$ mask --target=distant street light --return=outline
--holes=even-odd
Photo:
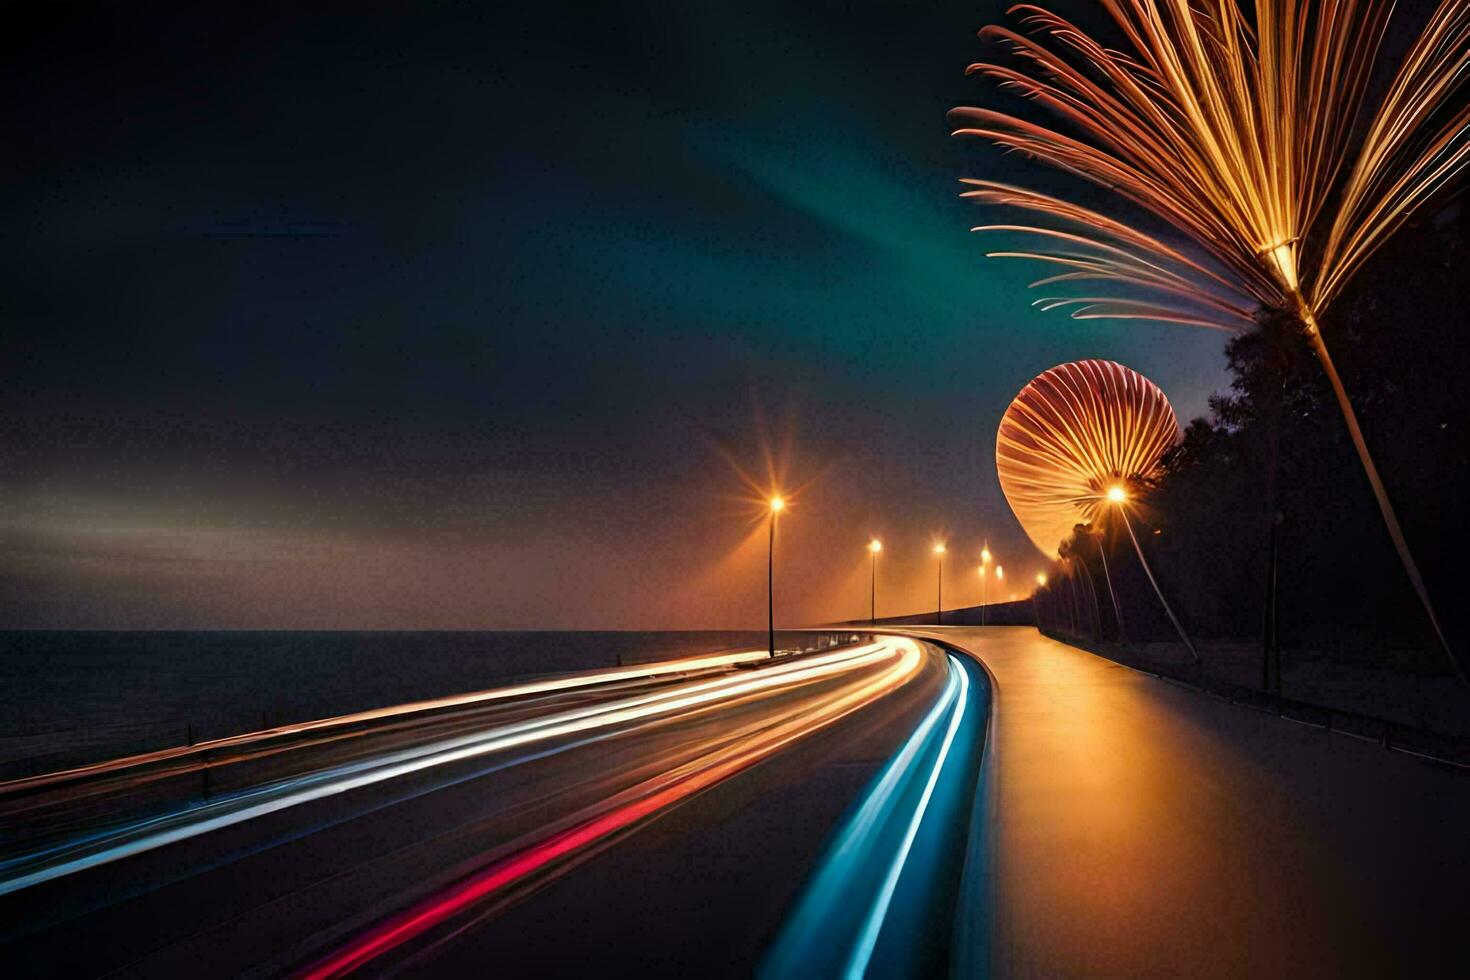
[[[1039,587],[1045,587],[1048,580],[1047,576],[1045,572],[1041,572],[1036,575],[1036,580]]]
[[[875,538],[870,541],[868,548],[870,555],[870,625],[874,625],[876,621],[876,559],[882,548],[882,542]]]
[[[774,538],[777,515],[785,509],[785,500],[778,495],[774,495],[769,502],[768,569],[768,655],[773,658],[775,650],[774,643],[774,603],[773,570]]]
[[[987,566],[983,564],[978,567],[978,573],[980,577],[982,586],[982,599],[981,603],[982,619],[982,627],[985,623],[985,609],[987,586]]]
[[[936,625],[942,625],[942,581],[943,557],[946,551],[946,546],[942,542],[936,544],[933,550],[938,559],[938,580]]]
[[[992,558],[988,545],[982,546],[980,574],[982,581],[982,601],[981,605],[982,615],[982,626],[987,625],[988,613],[988,565]]]

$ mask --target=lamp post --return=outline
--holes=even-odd
[[[998,588],[1004,589],[1004,571],[1003,566],[997,564],[995,568],[995,575],[998,584]],[[1002,590],[1002,595],[1005,595]]]
[[[980,574],[982,581],[982,626],[987,625],[988,611],[988,565],[992,558],[988,545],[982,546]]]
[[[1114,484],[1105,491],[1106,500],[1115,507],[1122,518],[1138,557],[1147,577],[1177,633],[1190,654],[1195,665],[1200,665],[1201,659],[1196,648],[1164,596],[1142,551],[1127,514],[1128,492],[1122,485]]]
[[[774,604],[773,571],[774,538],[777,515],[784,510],[785,502],[781,496],[777,495],[771,498],[769,502],[768,571],[768,655],[773,658],[775,650],[774,643]]]
[[[987,582],[986,578],[987,574],[987,567],[982,563],[977,570],[981,581],[982,591],[982,599],[981,603],[982,617],[982,625],[984,625],[985,615],[985,601]]]
[[[870,541],[868,548],[870,552],[870,625],[875,625],[876,621],[876,559],[882,548],[882,542],[875,538]]]
[[[938,559],[937,587],[936,625],[942,625],[942,581],[943,557],[946,551],[946,546],[942,542],[936,544],[933,550]]]
[[[1039,572],[1036,576],[1036,581],[1038,588],[1032,592],[1033,617],[1036,621],[1038,629],[1042,627],[1042,622],[1040,610],[1040,606],[1037,600],[1043,589],[1045,589],[1048,580],[1045,572]]]

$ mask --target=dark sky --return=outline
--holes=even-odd
[[[947,134],[946,109],[997,98],[962,68],[985,51],[974,34],[1002,5],[782,4],[466,5],[436,13],[192,15],[151,20],[134,10],[59,19],[6,33],[0,364],[0,625],[20,627],[748,627],[764,623],[764,533],[734,463],[765,483],[768,446],[796,497],[778,544],[780,616],[789,623],[865,614],[867,536],[885,538],[879,604],[892,613],[932,601],[932,536],[947,535],[953,552],[946,600],[977,600],[976,554],[986,537],[1015,579],[1042,565],[1010,515],[994,477],[994,432],[1004,406],[1032,376],[1063,360],[1114,357],[1155,379],[1187,419],[1224,380],[1220,335],[1174,327],[1072,321],[1030,310],[1032,269],[985,260],[956,177],[1018,177],[1017,164]]]

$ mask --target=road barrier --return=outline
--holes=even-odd
[[[1084,640],[1053,629],[1042,628],[1041,633],[1062,642],[1079,647],[1127,668],[1185,686],[1241,706],[1274,714],[1285,720],[1376,743],[1385,748],[1459,768],[1470,768],[1470,738],[1435,732],[1398,722],[1337,708],[1323,706],[1239,685],[1213,677],[1190,665],[1182,664],[1175,667],[1159,664],[1144,667],[1124,662],[1094,648]]]

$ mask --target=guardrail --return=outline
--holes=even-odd
[[[1388,750],[1400,752],[1458,768],[1470,768],[1470,738],[1434,732],[1400,722],[1289,698],[1215,678],[1184,665],[1172,670],[1163,665],[1141,666],[1124,662],[1087,646],[1076,638],[1056,630],[1040,629],[1043,634],[1062,642],[1077,646],[1127,668],[1185,686],[1240,706],[1273,714],[1286,720],[1376,743]]]

